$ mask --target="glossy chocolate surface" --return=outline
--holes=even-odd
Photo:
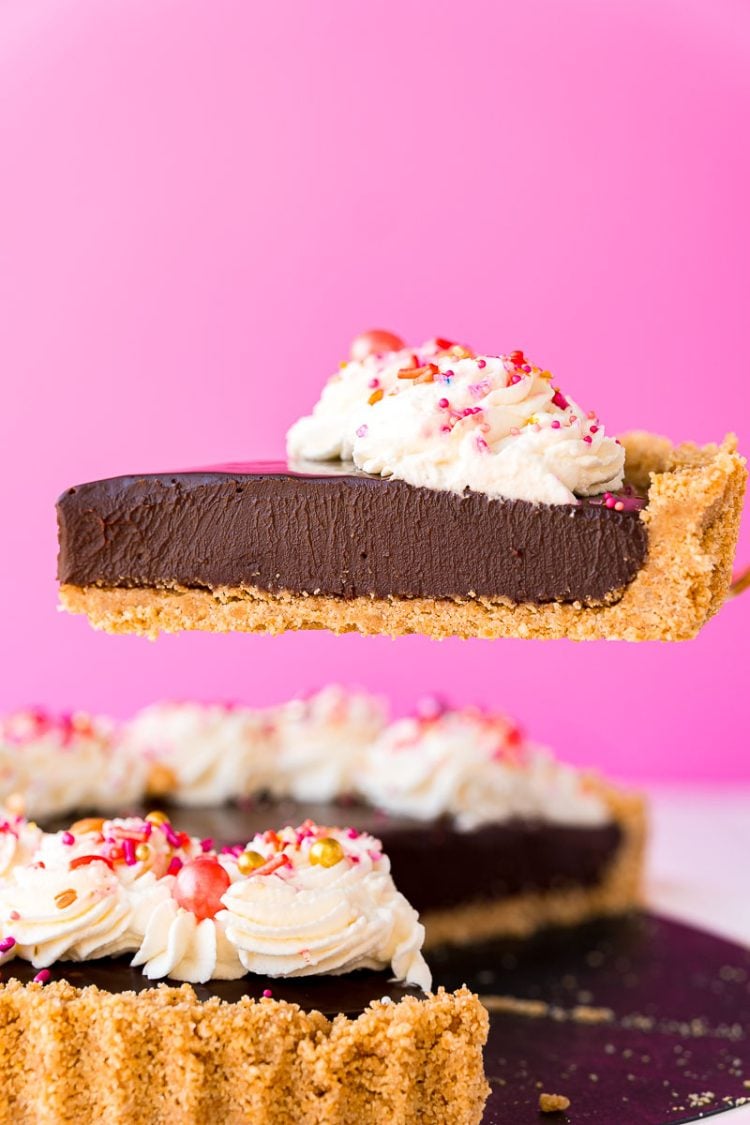
[[[384,596],[442,598],[468,595],[506,597],[514,602],[599,601],[630,584],[647,558],[647,532],[638,509],[643,504],[627,498],[624,511],[606,507],[599,497],[572,505],[547,505],[427,489],[364,474],[350,465],[264,463],[235,465],[171,474],[120,477],[81,485],[67,490],[58,501],[60,582],[79,586],[128,587],[256,587],[270,592],[317,593],[333,597]]]
[[[621,843],[622,834],[618,824],[579,827],[520,820],[494,824],[468,832],[460,832],[446,819],[424,823],[408,818],[392,817],[356,803],[315,804],[285,801],[207,808],[172,808],[162,804],[178,828],[200,838],[210,838],[219,846],[247,842],[255,833],[287,824],[297,825],[309,818],[322,825],[351,826],[382,839],[385,852],[389,856],[396,886],[419,912],[446,909],[485,899],[494,900],[529,891],[593,885],[601,878]],[[129,811],[142,815],[147,809],[140,807]],[[69,818],[52,826],[68,827]]]

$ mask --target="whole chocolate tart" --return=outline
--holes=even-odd
[[[746,474],[733,436],[719,446],[673,448],[665,439],[635,433],[624,438],[628,487],[624,493],[580,500],[577,504],[544,504],[435,490],[367,474],[344,463],[237,465],[180,473],[120,477],[71,487],[58,500],[60,599],[65,610],[85,614],[96,628],[149,635],[190,629],[262,632],[322,628],[338,632],[540,638],[678,640],[693,637],[724,600],[730,583]]]
[[[326,829],[311,823],[259,834],[246,846],[221,854],[154,813],[151,818],[80,822],[53,836],[20,818],[2,824],[4,868],[0,881],[0,953],[5,961],[0,992],[0,1123],[39,1123],[226,1122],[235,1125],[271,1125],[291,1121],[323,1125],[390,1120],[478,1125],[489,1090],[481,1058],[489,1019],[477,997],[466,989],[430,991],[430,974],[420,953],[423,933],[414,911],[394,886],[378,841],[349,829]],[[165,975],[195,984],[153,984]]]

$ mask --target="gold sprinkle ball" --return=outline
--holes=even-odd
[[[239,872],[244,875],[249,874],[266,863],[265,857],[258,852],[253,850],[246,850],[239,855],[237,860]]]
[[[327,868],[335,866],[343,859],[345,854],[342,846],[336,839],[329,837],[325,837],[315,841],[311,846],[309,854],[310,862]]]
[[[156,826],[164,824],[169,821],[169,817],[163,811],[155,810],[150,812],[146,815],[145,820]]]
[[[135,849],[135,856],[138,861],[143,862],[147,861],[150,857],[151,853],[151,849],[149,845],[145,843],[139,843]]]

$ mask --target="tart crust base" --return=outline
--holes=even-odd
[[[27,987],[13,980],[0,988],[0,1122],[4,1125],[129,1125],[133,1122],[241,1125],[378,1125],[387,1120],[409,1125],[477,1125],[490,1089],[483,1074],[482,1049],[488,1034],[488,1016],[477,997],[465,989],[386,1004],[376,1000],[359,1017],[336,1016],[333,1020],[282,1001],[245,999],[233,1005],[214,999],[201,1003],[188,985],[114,994],[92,987],[77,989],[64,981]]]
[[[646,803],[642,796],[613,788],[597,778],[591,777],[591,786],[606,802],[614,819],[623,832],[622,843],[602,879],[596,885],[526,893],[499,900],[481,900],[448,910],[425,912],[420,918],[426,929],[425,949],[442,945],[467,944],[497,937],[526,937],[546,927],[575,925],[597,917],[626,913],[639,907],[642,902],[642,881],[647,833]]]
[[[190,630],[280,633],[289,630],[327,629],[337,633],[404,635],[417,633],[439,639],[452,636],[494,638],[505,637],[676,641],[693,638],[724,601],[730,585],[747,474],[744,459],[737,454],[735,435],[728,435],[720,446],[672,445],[667,439],[643,432],[624,436],[627,478],[638,488],[648,489],[648,504],[641,516],[648,526],[649,548],[647,561],[616,603],[591,607],[581,603],[515,604],[504,598],[468,597],[450,599],[358,597],[349,599],[263,590],[253,587],[199,589],[180,587],[138,588],[61,585],[60,606],[69,612],[86,615],[94,628],[113,633],[137,633],[154,638],[160,633]]]

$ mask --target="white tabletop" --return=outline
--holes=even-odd
[[[750,787],[716,788],[706,786],[702,788],[655,788],[651,791],[652,807],[652,832],[647,889],[648,904],[656,911],[750,946]],[[731,1125],[750,1123],[750,1104],[730,1111]]]
[[[652,832],[647,890],[649,903],[653,909],[750,946],[750,788],[717,789],[706,786],[702,788],[656,788],[651,791],[652,813]]]

